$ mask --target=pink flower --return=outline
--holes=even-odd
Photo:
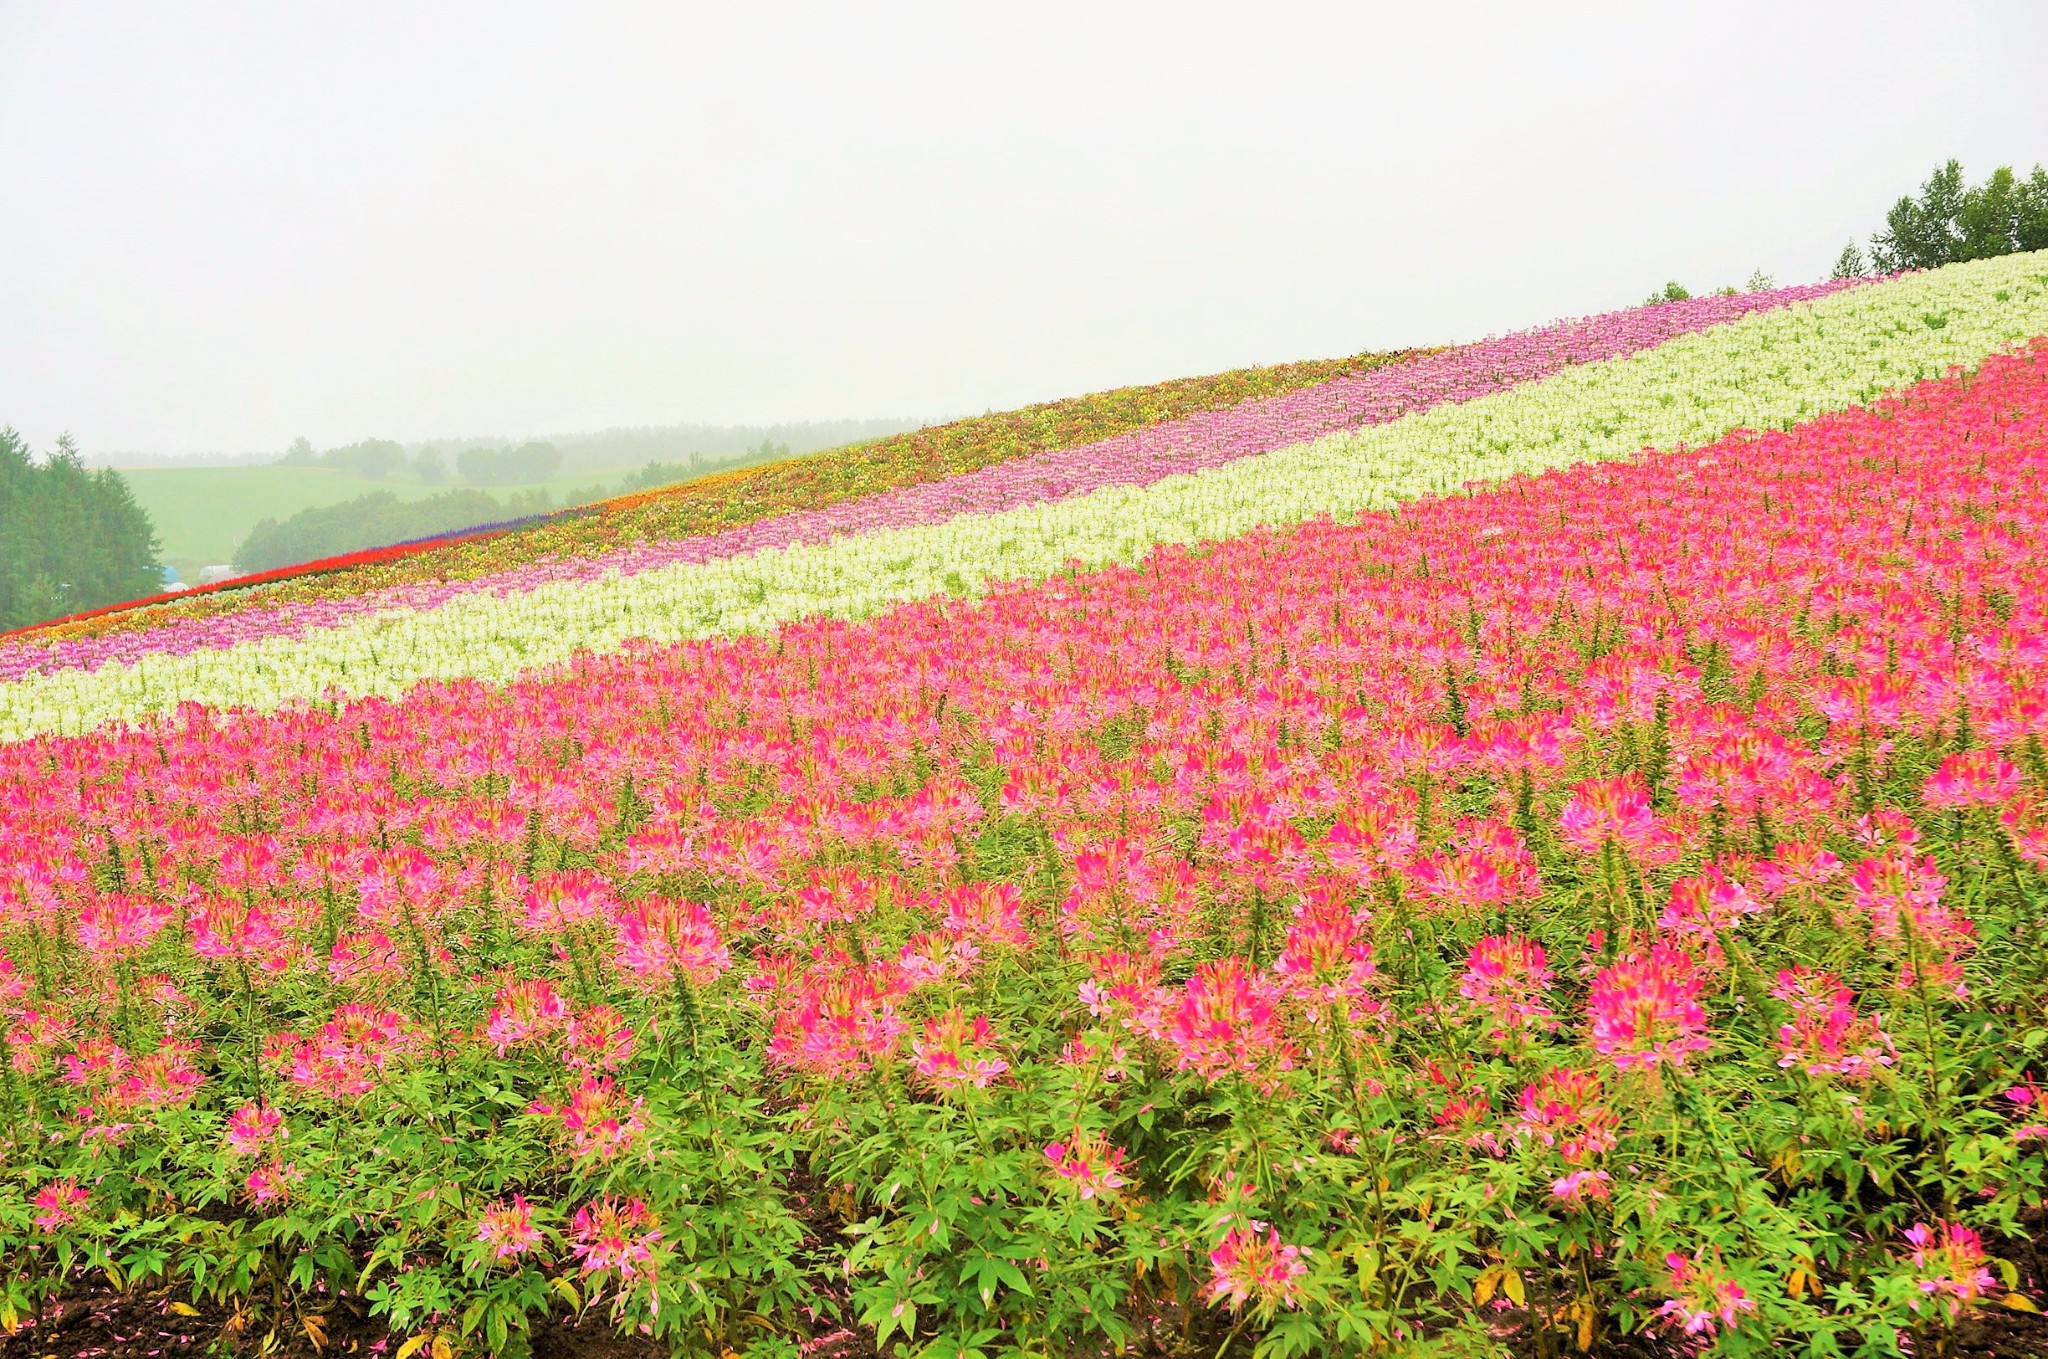
[[[1756,865],[1755,874],[1760,889],[1766,896],[1775,899],[1797,889],[1814,889],[1833,881],[1843,870],[1843,865],[1835,855],[1823,848],[1805,843],[1788,843],[1780,845],[1774,858]]]
[[[486,1208],[479,1221],[476,1232],[477,1240],[492,1248],[492,1258],[498,1260],[511,1259],[532,1251],[541,1240],[541,1232],[534,1222],[531,1206],[521,1195],[514,1194],[509,1201],[496,1200]]]
[[[1655,944],[1647,955],[1630,955],[1595,976],[1588,1004],[1592,1043],[1596,1051],[1611,1057],[1618,1069],[1655,1069],[1660,1063],[1682,1068],[1691,1054],[1707,1050],[1712,1045],[1706,1034],[1707,1018],[1697,999],[1701,988],[1690,955],[1664,944]]]
[[[1282,1243],[1277,1231],[1254,1219],[1245,1227],[1232,1229],[1210,1254],[1212,1277],[1204,1290],[1211,1303],[1224,1303],[1234,1312],[1250,1301],[1262,1309],[1296,1305],[1300,1291],[1296,1280],[1309,1270],[1303,1258],[1308,1249]]]
[[[1279,1018],[1271,1002],[1261,993],[1244,959],[1232,956],[1201,964],[1187,983],[1178,1006],[1168,1022],[1166,1037],[1178,1051],[1178,1064],[1181,1070],[1194,1070],[1211,1083],[1233,1072],[1252,1076],[1270,1067],[1285,1071],[1293,1067],[1294,1051],[1285,1039]]]
[[[1376,972],[1362,918],[1345,901],[1333,896],[1318,896],[1305,900],[1289,927],[1283,951],[1273,970],[1288,982],[1291,993],[1311,1003],[1322,1004],[1364,1000],[1365,989]],[[1370,1010],[1378,1007],[1368,1004],[1360,1008]]]
[[[1928,779],[1922,791],[1922,804],[1929,809],[1951,809],[1998,806],[2007,802],[2020,790],[2023,780],[2021,771],[1993,750],[1977,749],[1948,756]]]
[[[1489,1027],[1489,1037],[1497,1041],[1555,1027],[1555,1017],[1544,999],[1553,979],[1544,948],[1533,940],[1512,935],[1484,937],[1470,950],[1464,972],[1458,984],[1459,995],[1483,1016]]]
[[[609,1005],[600,1004],[588,1007],[570,1020],[563,1035],[562,1057],[565,1065],[576,1070],[616,1070],[630,1060],[637,1046],[636,1034],[620,1011]]]
[[[1673,1251],[1664,1257],[1668,1272],[1667,1289],[1675,1295],[1657,1310],[1684,1334],[1713,1336],[1718,1327],[1734,1328],[1741,1314],[1756,1311],[1756,1305],[1739,1283],[1723,1269],[1718,1252],[1704,1246],[1689,1257]]]
[[[942,901],[945,912],[943,927],[946,933],[958,939],[972,941],[979,946],[998,946],[1017,949],[1028,948],[1033,938],[1023,919],[1023,893],[1012,883],[976,882],[956,885],[945,890]]]
[[[1482,821],[1462,826],[1457,838],[1458,853],[1431,856],[1411,864],[1407,874],[1418,896],[1474,907],[1487,907],[1535,898],[1543,888],[1534,858],[1515,829],[1495,821]]]
[[[1611,1198],[1611,1177],[1606,1171],[1578,1169],[1551,1183],[1550,1196],[1568,1209],[1580,1210],[1592,1202],[1605,1202]]]
[[[78,1211],[88,1198],[87,1192],[80,1188],[73,1177],[49,1182],[37,1192],[32,1204],[38,1211],[33,1224],[42,1232],[51,1233],[75,1220]]]
[[[1875,1020],[1858,1016],[1852,992],[1831,973],[1814,973],[1802,965],[1779,972],[1771,994],[1793,1010],[1793,1020],[1779,1028],[1780,1067],[1798,1067],[1810,1076],[1837,1075],[1853,1081],[1868,1080],[1879,1067],[1891,1065],[1896,1058],[1892,1041]]]
[[[1895,946],[1901,966],[1899,987],[1910,990],[1926,979],[1961,999],[1968,995],[1960,959],[1976,948],[1975,923],[1943,902],[1949,880],[1938,872],[1934,858],[1894,854],[1858,863],[1851,880],[1859,908],[1868,914],[1875,938]]]
[[[709,909],[700,904],[650,896],[625,906],[616,919],[616,964],[627,973],[648,984],[666,986],[672,977],[680,976],[694,986],[707,986],[730,968],[732,959]]]
[[[1566,1163],[1579,1165],[1613,1148],[1620,1123],[1618,1116],[1603,1106],[1604,1086],[1597,1072],[1555,1068],[1524,1089],[1519,1102],[1519,1119],[1513,1133],[1519,1142],[1535,1142],[1557,1150]]]
[[[291,1185],[304,1177],[303,1173],[294,1166],[274,1158],[259,1165],[248,1174],[244,1182],[252,1203],[259,1206],[282,1201],[288,1196]]]
[[[926,1082],[944,1093],[965,1087],[984,1088],[1010,1068],[1006,1061],[987,1052],[992,1042],[992,1029],[985,1017],[977,1016],[970,1020],[958,1006],[924,1023],[923,1036],[913,1044],[915,1070]]]
[[[1057,1175],[1074,1186],[1080,1198],[1085,1200],[1099,1196],[1106,1197],[1130,1183],[1122,1172],[1126,1152],[1111,1145],[1098,1133],[1078,1133],[1071,1142],[1053,1142],[1046,1145],[1044,1153]]]
[[[404,1015],[367,1005],[351,1004],[338,1007],[334,1018],[305,1040],[296,1042],[284,1052],[292,1082],[334,1099],[364,1095],[377,1084],[388,1065],[417,1049],[421,1037]]]
[[[793,1003],[779,1009],[767,1053],[772,1063],[830,1078],[841,1078],[893,1057],[908,1026],[894,1011],[898,993],[893,985],[882,982],[873,970],[854,965],[842,970],[809,973],[799,981]]]
[[[513,1046],[544,1041],[563,1028],[569,1019],[569,1007],[546,978],[515,980],[498,990],[485,1024],[484,1035],[501,1057]]]
[[[169,904],[131,894],[116,894],[91,898],[78,912],[78,942],[96,960],[106,962],[140,953],[173,918],[173,909]]]
[[[645,1272],[652,1258],[651,1247],[663,1237],[660,1231],[649,1229],[652,1218],[645,1203],[636,1197],[624,1201],[608,1195],[577,1210],[570,1229],[571,1254],[581,1262],[581,1273],[588,1275],[615,1269],[623,1279]]]
[[[1980,1236],[1973,1230],[1957,1223],[1941,1222],[1934,1226],[1920,1223],[1903,1231],[1903,1238],[1911,1248],[1908,1260],[1915,1274],[1918,1289],[1926,1297],[1938,1299],[1952,1317],[1957,1317],[1996,1284]]]
[[[547,875],[537,880],[526,896],[523,923],[528,930],[543,934],[554,934],[588,923],[614,919],[620,911],[620,904],[610,885],[593,873],[576,871]]]
[[[2048,805],[2035,796],[2023,793],[2013,799],[2000,813],[1999,819],[2018,855],[2039,869],[2048,870]]]
[[[1660,928],[1675,935],[1699,937],[1711,942],[1740,923],[1744,917],[1760,913],[1764,908],[1744,886],[1727,878],[1719,868],[1710,866],[1699,875],[1674,880],[1666,908],[1658,922]]]
[[[1628,853],[1642,865],[1662,861],[1673,843],[1671,833],[1661,824],[1651,806],[1648,788],[1639,774],[1632,772],[1615,778],[1590,780],[1576,786],[1559,819],[1566,844],[1583,853],[1598,854],[1610,842]]]
[[[155,1051],[136,1062],[133,1074],[123,1080],[112,1095],[119,1104],[130,1105],[139,1104],[157,1108],[174,1107],[189,1101],[205,1078],[192,1064],[200,1045],[192,1041],[166,1041]]]
[[[260,1102],[245,1104],[229,1116],[226,1125],[226,1141],[230,1153],[238,1156],[255,1154],[264,1149],[282,1128],[282,1117],[277,1111]]]
[[[641,1098],[627,1099],[611,1077],[586,1077],[570,1090],[567,1099],[559,1106],[536,1100],[528,1106],[528,1113],[555,1117],[574,1157],[604,1161],[631,1147],[645,1129]]]
[[[27,995],[32,986],[32,978],[24,971],[20,970],[4,951],[0,951],[0,1013],[5,1013],[14,1003]]]

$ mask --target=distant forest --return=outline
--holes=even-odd
[[[404,500],[390,492],[376,492],[336,504],[305,509],[285,519],[261,520],[237,549],[232,562],[239,573],[261,571],[533,515],[560,507],[545,487],[513,492],[500,499],[483,487],[526,486],[564,476],[565,453],[554,444],[536,441],[499,448],[477,445],[454,455],[453,477],[469,484],[421,499]],[[671,459],[651,459],[615,483],[579,486],[561,505],[674,483],[711,473],[787,458],[809,449],[772,441],[764,435],[758,445],[724,453],[684,452]],[[431,444],[410,453],[396,442],[368,440],[317,453],[308,446],[294,449],[284,461],[295,465],[324,466],[379,480],[409,477],[437,486],[450,479],[449,458]],[[664,446],[655,441],[625,438],[609,446],[615,449]],[[841,426],[785,426],[757,428],[819,431]],[[844,427],[861,428],[882,422],[846,422]]]

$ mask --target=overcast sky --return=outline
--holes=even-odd
[[[229,451],[380,437],[541,433],[622,424],[955,414],[1225,367],[1465,338],[1631,303],[1670,277],[1702,289],[1766,272],[1810,281],[1947,155],[1972,173],[2048,160],[2048,4],[2013,3],[1384,4],[767,5],[112,3],[0,0],[0,417],[43,445],[68,428],[88,451]]]

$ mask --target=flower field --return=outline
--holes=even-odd
[[[629,542],[715,532],[776,514],[854,499],[1044,452],[1102,442],[1156,425],[1275,397],[1429,351],[1409,351],[1272,365],[1103,392],[967,419],[824,453],[738,470],[536,517],[546,523],[509,541],[479,541],[497,525],[455,536],[471,540],[444,548],[442,538],[408,546],[413,550],[351,554],[198,593],[163,597],[161,607],[103,611],[91,617],[54,622],[35,629],[37,643],[117,634],[257,607],[271,609],[312,600],[354,598],[374,589],[407,582],[468,580],[536,559],[601,552]],[[603,523],[581,523],[595,513]]]
[[[1354,376],[1386,401],[1302,439],[1057,464],[1039,487],[984,483],[727,551],[666,539],[669,555],[320,614],[295,624],[132,649],[16,668],[0,693],[0,1328],[34,1330],[57,1299],[102,1284],[229,1312],[276,1344],[367,1316],[399,1338],[393,1357],[512,1352],[571,1317],[693,1354],[1231,1355],[1680,1353],[1866,1355],[1945,1353],[1989,1324],[2041,1345],[2048,1114],[2048,257],[1988,261],[1791,300],[1481,381],[1443,352]]]
[[[695,561],[1063,498],[1110,483],[1137,485],[1501,389],[1582,363],[1627,353],[1740,316],[1838,291],[1837,283],[1654,306],[1468,345],[1424,363],[1420,351],[1238,371],[1151,388],[1127,389],[947,425],[832,453],[718,476],[571,511],[534,530],[440,547],[355,554],[327,570],[270,588],[237,589],[45,627],[0,646],[0,679],[51,668],[87,668],[157,652],[222,647],[260,637],[292,635],[385,609],[412,611],[483,589],[503,595],[566,579],[587,580]]]

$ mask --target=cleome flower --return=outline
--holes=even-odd
[[[1292,1069],[1295,1051],[1285,1038],[1277,1012],[1243,958],[1232,956],[1199,965],[1166,1024],[1166,1039],[1176,1051],[1179,1069],[1194,1071],[1211,1083],[1233,1073],[1257,1077],[1268,1071]]]
[[[1702,1247],[1689,1256],[1674,1251],[1664,1256],[1667,1272],[1666,1289],[1674,1295],[1658,1308],[1658,1313],[1683,1334],[1712,1336],[1720,1329],[1734,1329],[1742,1315],[1756,1310],[1756,1303],[1722,1265],[1718,1251],[1711,1247]]]
[[[1689,954],[1659,942],[1645,954],[1630,954],[1595,976],[1587,1005],[1593,1049],[1611,1058],[1618,1070],[1653,1070],[1662,1065],[1683,1068],[1690,1056],[1710,1049],[1706,1014],[1697,1001],[1701,986]]]
[[[543,1239],[543,1233],[535,1223],[531,1205],[520,1195],[515,1193],[509,1200],[497,1200],[488,1205],[478,1221],[476,1239],[490,1248],[492,1259],[501,1261],[516,1258],[536,1249]]]
[[[663,1238],[646,1204],[638,1198],[621,1199],[609,1194],[578,1209],[568,1233],[571,1253],[585,1276],[615,1271],[623,1280],[647,1273],[653,1260],[652,1247]]]
[[[1299,1295],[1298,1277],[1308,1272],[1307,1249],[1283,1243],[1275,1229],[1261,1221],[1249,1220],[1245,1226],[1232,1229],[1209,1254],[1212,1276],[1204,1291],[1211,1304],[1222,1303],[1235,1313],[1248,1302],[1262,1310],[1295,1305]]]
[[[1057,1177],[1072,1186],[1080,1199],[1107,1198],[1130,1183],[1123,1172],[1126,1154],[1122,1149],[1112,1146],[1099,1133],[1079,1132],[1069,1140],[1047,1143],[1044,1153]]]
[[[1936,1303],[1952,1317],[1958,1317],[1996,1284],[1979,1234],[1962,1224],[1943,1221],[1935,1224],[1916,1223],[1901,1233],[1909,1249],[1907,1260],[1922,1298]]]
[[[913,1044],[912,1064],[919,1077],[942,1093],[967,1087],[984,1088],[1010,1068],[1008,1062],[990,1052],[993,1036],[988,1020],[980,1015],[969,1019],[961,1008],[955,1007],[941,1015],[925,1021],[922,1035]]]

